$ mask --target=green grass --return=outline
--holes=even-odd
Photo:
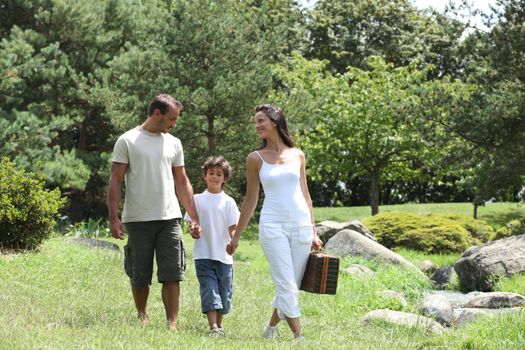
[[[473,205],[470,203],[435,203],[431,204],[413,204],[391,205],[380,206],[379,212],[390,211],[397,211],[423,214],[432,213],[443,213],[464,215],[472,217],[473,213]],[[525,216],[525,204],[521,203],[489,203],[484,206],[478,208],[478,219],[486,221],[490,225],[496,228],[503,226],[508,222],[521,216]],[[318,207],[314,208],[314,214],[316,222],[327,220],[331,220],[340,222],[344,222],[356,219],[360,220],[371,215],[371,210],[369,206],[361,206],[357,207]]]
[[[270,304],[273,294],[273,288],[265,259],[257,241],[243,240],[235,257],[233,310],[225,319],[224,324],[227,334],[226,338],[213,340],[208,337],[206,318],[200,312],[198,287],[193,264],[189,263],[186,278],[182,285],[178,332],[171,332],[165,328],[159,285],[153,282],[149,303],[150,325],[143,328],[138,326],[128,282],[122,267],[122,251],[91,250],[71,243],[63,236],[46,241],[39,252],[0,255],[0,283],[3,288],[0,294],[0,325],[0,349],[252,349],[290,349],[292,337],[285,324],[280,325],[281,339],[277,342],[265,342],[260,337],[261,331],[271,312]],[[525,312],[494,319],[482,319],[463,328],[448,331],[442,335],[431,335],[415,329],[382,325],[364,325],[359,321],[366,312],[382,307],[411,312],[415,311],[417,301],[428,287],[428,282],[417,273],[376,261],[367,261],[358,257],[346,257],[341,260],[341,270],[353,263],[360,263],[376,271],[376,278],[359,278],[341,274],[337,296],[300,293],[304,334],[309,341],[303,348],[319,349],[525,349]],[[389,288],[403,294],[410,303],[406,307],[378,296],[375,292]],[[504,287],[523,293],[523,278],[508,282]],[[413,262],[427,258],[421,254],[408,251],[399,251]],[[444,264],[458,257],[429,257]],[[193,243],[186,235],[185,239],[190,254]]]

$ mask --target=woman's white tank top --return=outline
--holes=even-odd
[[[259,172],[259,176],[265,195],[260,220],[262,222],[284,222],[293,223],[301,225],[306,224],[311,224],[311,218],[309,209],[301,189],[300,182],[301,163],[295,148],[293,159],[283,164],[273,164],[267,163],[257,151],[254,152],[262,159],[262,164]]]

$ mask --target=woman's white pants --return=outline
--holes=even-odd
[[[291,318],[296,318],[300,316],[299,299],[299,288],[305,269],[311,248],[313,236],[312,225],[299,225],[287,223],[265,222],[260,222],[259,227],[259,240],[269,265],[272,278],[275,286],[276,294],[272,302],[272,306],[276,308],[280,319]]]

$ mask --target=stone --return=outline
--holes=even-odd
[[[386,262],[402,265],[414,270],[426,277],[417,267],[401,256],[378,243],[353,230],[347,229],[340,231],[327,242],[324,249],[331,254],[341,257],[348,256],[360,256],[368,260],[379,258]]]
[[[439,334],[443,332],[445,328],[435,321],[427,317],[419,315],[385,309],[380,309],[378,310],[374,310],[364,315],[361,321],[368,324],[376,321],[380,321],[392,324],[418,328],[430,333]]]
[[[472,247],[466,250],[454,266],[454,268],[459,278],[462,291],[468,291],[477,290],[487,292],[493,291],[495,285],[501,276],[508,277],[518,273],[525,272],[525,235],[519,235],[490,242],[480,246]]]
[[[79,237],[74,237],[76,238],[71,238],[70,241],[76,244],[88,247],[89,248],[98,248],[103,249],[114,250],[119,251],[119,247],[117,244],[110,242],[102,240],[89,238]]]

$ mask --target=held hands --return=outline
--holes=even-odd
[[[227,245],[226,247],[226,251],[229,255],[233,255],[239,244],[239,239],[234,236]]]
[[[189,225],[190,235],[191,235],[193,239],[199,239],[200,237],[201,229],[200,224],[192,221]]]

